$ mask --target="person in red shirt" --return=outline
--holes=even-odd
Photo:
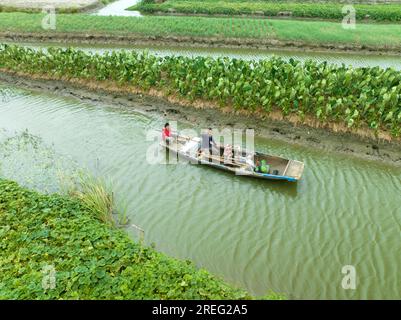
[[[167,142],[168,144],[173,138],[171,132],[169,123],[167,123],[164,126],[163,130],[162,128],[162,140]]]

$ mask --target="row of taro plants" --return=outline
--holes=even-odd
[[[284,116],[294,114],[303,119],[307,116],[311,116],[324,123],[333,122],[344,124],[350,128],[365,127],[377,131],[381,130],[388,131],[395,137],[401,135],[401,72],[393,69],[383,69],[378,67],[354,68],[307,61],[302,63],[291,59],[287,61],[275,57],[267,60],[253,61],[245,61],[240,59],[199,57],[193,58],[177,56],[169,57],[159,57],[143,53],[127,51],[110,52],[103,54],[93,54],[73,49],[50,48],[45,51],[4,44],[0,49],[0,67],[34,74],[41,73],[54,77],[75,78],[100,81],[109,80],[117,82],[121,85],[133,85],[144,90],[155,89],[163,90],[166,95],[177,95],[191,100],[200,99],[218,102],[222,106],[230,106],[234,109],[269,112],[280,110]]]

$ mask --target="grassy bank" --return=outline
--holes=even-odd
[[[156,90],[158,94],[167,97],[171,96],[183,99],[189,104],[199,101],[216,105],[234,112],[241,111],[267,116],[278,113],[285,118],[296,118],[298,123],[307,123],[312,126],[324,126],[335,125],[349,131],[363,130],[375,134],[383,133],[388,135],[388,139],[399,137],[401,133],[401,72],[390,69],[385,70],[378,68],[349,68],[308,61],[303,64],[293,60],[286,62],[278,58],[254,62],[225,58],[214,59],[210,58],[160,57],[134,52],[115,52],[104,55],[91,55],[79,50],[50,48],[48,52],[44,52],[16,46],[3,46],[0,52],[0,68],[6,71],[12,71],[55,79],[78,80],[89,83],[96,82],[109,82],[128,91],[140,91],[145,93]]]
[[[0,13],[0,33],[7,33],[11,36],[17,33],[33,33],[40,37],[51,37],[61,34],[71,39],[75,35],[102,35],[112,40],[120,37],[139,36],[153,38],[157,37],[170,39],[184,37],[191,37],[191,41],[195,42],[199,39],[207,42],[209,38],[223,41],[237,39],[239,44],[245,44],[244,40],[253,40],[262,44],[267,41],[284,42],[296,42],[300,44],[317,46],[330,45],[336,46],[347,45],[353,47],[368,46],[373,49],[384,50],[391,48],[401,49],[401,25],[394,24],[390,25],[359,24],[355,30],[344,30],[340,23],[320,21],[292,21],[259,19],[188,17],[145,17],[141,18],[123,17],[109,17],[78,14],[57,14],[57,30],[43,30],[41,23],[44,15],[40,14],[12,13]]]
[[[307,18],[330,19],[342,20],[345,16],[342,9],[346,3],[333,2],[319,3],[300,1],[302,2],[270,1],[263,1],[225,0],[221,1],[209,0],[168,0],[162,3],[156,3],[151,0],[146,0],[130,8],[130,10],[138,10],[144,13],[152,14],[157,13],[163,13],[174,14],[178,13],[185,14],[228,15],[245,15],[266,16],[270,17],[279,16],[290,16],[300,18]],[[369,20],[395,22],[401,21],[401,4],[353,4],[355,11],[355,16],[357,20]]]
[[[214,277],[204,270],[197,269],[192,263],[171,258],[152,249],[133,242],[123,231],[113,228],[102,222],[78,200],[57,195],[43,195],[23,188],[13,182],[0,179],[0,270],[0,299],[243,299],[252,298],[244,291],[233,287]],[[54,288],[43,289],[44,271],[54,267],[56,280]],[[266,298],[281,298],[273,295]]]

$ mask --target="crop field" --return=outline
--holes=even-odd
[[[138,10],[144,13],[171,13],[194,14],[219,15],[239,15],[276,16],[290,16],[300,18],[335,19],[343,19],[346,14],[342,12],[343,8],[347,3],[333,2],[301,2],[293,1],[289,2],[285,1],[252,1],[230,0],[217,1],[211,0],[168,0],[162,3],[155,3],[151,0],[146,0],[130,8],[133,10]],[[355,11],[355,16],[357,20],[370,20],[396,22],[401,21],[401,4],[365,4],[353,4]]]
[[[334,44],[367,45],[381,48],[401,46],[401,24],[361,24],[354,30],[344,29],[340,23],[321,21],[297,21],[257,19],[190,17],[167,17],[153,16],[133,19],[129,17],[109,17],[79,14],[57,14],[57,26],[55,30],[43,30],[41,22],[45,15],[37,13],[32,14],[22,13],[0,13],[0,32],[52,34],[57,33],[68,33],[70,37],[76,34],[100,34],[112,37],[122,35],[133,35],[153,37],[187,37],[216,38],[223,39],[227,38],[293,41],[316,44]]]
[[[308,61],[303,64],[293,60],[286,62],[278,58],[256,62],[225,58],[214,59],[210,58],[160,57],[128,51],[114,52],[103,55],[91,55],[79,50],[50,48],[48,52],[15,46],[3,45],[0,51],[0,67],[10,70],[49,75],[56,78],[65,77],[99,81],[114,81],[122,85],[130,85],[147,90],[152,88],[162,90],[167,95],[174,94],[193,100],[198,99],[217,102],[222,106],[230,106],[234,109],[240,109],[252,111],[261,110],[267,114],[273,110],[278,110],[285,116],[293,114],[302,117],[310,116],[322,122],[333,122],[345,124],[349,128],[367,127],[375,131],[386,130],[396,137],[401,135],[401,73],[392,69],[340,67]]]

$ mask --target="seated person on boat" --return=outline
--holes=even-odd
[[[266,160],[262,159],[261,161],[257,160],[256,163],[256,167],[255,165],[254,171],[258,173],[264,173],[268,174],[270,170],[270,166],[266,163]]]
[[[245,170],[253,172],[255,169],[255,165],[253,160],[253,156],[250,154],[244,156],[240,153],[241,154],[237,154],[236,157],[235,161],[243,166]]]
[[[227,164],[231,164],[233,160],[233,149],[232,145],[228,144],[224,147],[223,157],[224,155],[224,163]]]

